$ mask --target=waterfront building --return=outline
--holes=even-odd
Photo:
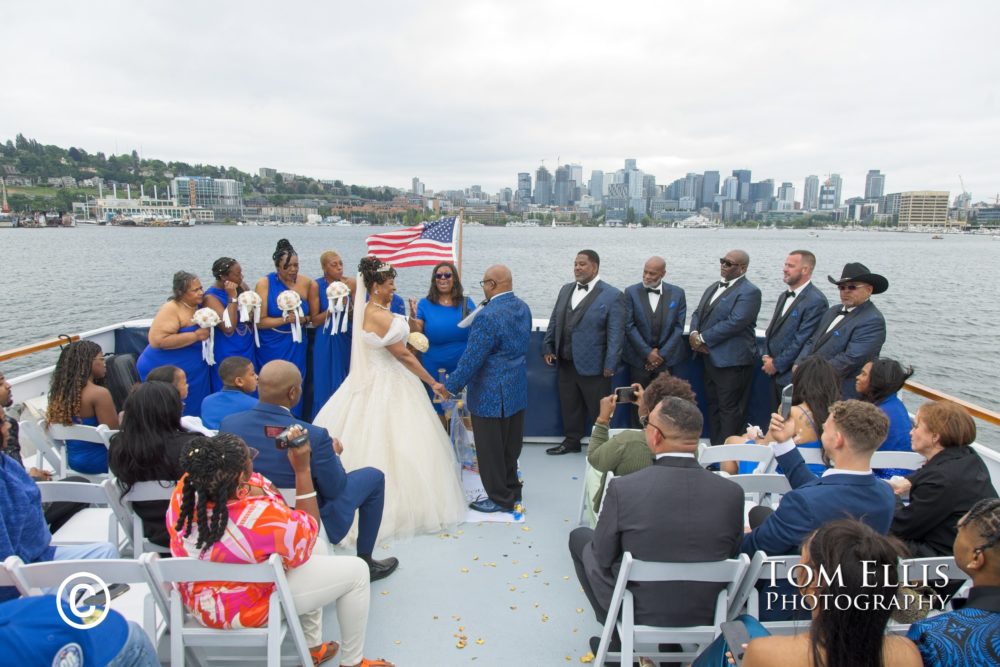
[[[643,198],[648,199],[656,197],[658,195],[655,175],[649,174],[643,174],[643,185],[642,194]]]
[[[593,199],[595,203],[599,203],[602,201],[604,192],[604,172],[599,170],[593,170],[591,176],[588,189],[589,194]]]
[[[901,193],[891,193],[884,196],[882,202],[882,212],[892,216],[898,215],[900,209]]]
[[[552,178],[550,173],[544,166],[540,166],[536,171],[534,195],[534,204],[541,206],[548,206],[552,204]]]
[[[244,220],[243,183],[233,179],[218,179],[200,176],[180,176],[172,179],[172,187],[176,201],[179,206],[210,209],[213,213],[215,221],[231,220],[235,221]]]
[[[995,229],[1000,227],[1000,206],[993,206],[991,207],[980,207],[977,209],[973,209],[975,212],[975,225],[981,227],[986,227]]]
[[[578,188],[584,183],[583,178],[583,169],[581,165],[577,164],[569,164],[568,167],[570,170],[570,180],[574,182]]]
[[[819,195],[819,210],[837,210],[841,208],[842,183],[841,177],[837,174],[832,174],[823,184],[820,188]]]
[[[632,158],[633,159],[625,159],[624,162],[625,167],[625,171],[633,170],[637,170],[637,163],[636,159]]]
[[[815,210],[819,208],[819,180],[817,175],[810,175],[805,180],[802,207],[805,210]]]
[[[723,186],[722,195],[724,200],[738,200],[739,188],[739,179],[734,176],[725,178]]]
[[[413,177],[412,182],[411,192],[416,195],[423,195],[425,192],[425,187],[418,177]]]
[[[768,203],[774,195],[774,183],[773,179],[766,179],[760,182],[751,183],[749,200],[751,203],[762,202]]]
[[[866,176],[864,199],[870,201],[876,200],[880,198],[884,195],[885,175],[880,173],[880,170],[869,170]]]
[[[791,182],[783,182],[781,186],[778,188],[777,199],[782,202],[790,202],[794,205],[795,195],[794,187]]]
[[[564,207],[569,205],[574,199],[574,184],[571,177],[572,172],[570,166],[566,165],[557,168],[555,174],[555,180],[553,200],[556,206]]]
[[[742,201],[749,201],[750,197],[751,174],[751,170],[747,169],[736,169],[732,171],[732,176],[737,178],[739,183],[738,193],[736,198]]]
[[[263,179],[269,179],[273,180],[278,173],[276,169],[271,168],[261,167],[259,170],[259,177]]]
[[[531,184],[531,176],[529,172],[518,172],[517,185],[516,200],[522,204],[531,202],[532,187]]]
[[[691,196],[682,196],[678,202],[678,206],[679,210],[687,211],[691,211],[695,210],[696,206],[696,201],[695,197]]]
[[[215,219],[211,210],[199,209],[196,216],[191,207],[179,205],[174,199],[158,199],[147,197],[133,198],[120,198],[111,195],[110,197],[87,198],[85,202],[73,202],[73,213],[77,218],[109,222],[116,218],[129,219],[139,221],[145,220],[152,221],[185,220],[194,218],[210,223]]]
[[[912,191],[900,193],[899,226],[919,226],[942,227],[948,224],[948,213],[949,193],[945,191]]]
[[[742,207],[740,201],[733,199],[726,199],[721,202],[721,216],[724,221],[735,221],[740,219],[742,215]]]
[[[700,206],[714,206],[714,197],[719,193],[720,179],[720,175],[718,171],[705,171],[702,177],[702,188],[700,202]]]

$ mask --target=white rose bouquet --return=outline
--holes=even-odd
[[[328,315],[324,330],[330,327],[330,335],[337,335],[338,332],[346,332],[348,323],[347,300],[350,294],[350,290],[348,286],[342,282],[338,281],[334,281],[327,287],[326,294],[328,301]]]
[[[297,343],[302,343],[302,333],[301,318],[305,316],[301,306],[301,298],[299,294],[293,290],[286,290],[277,295],[276,302],[279,308],[286,317],[290,314],[294,317],[294,321],[290,322],[291,332],[293,341]]]
[[[255,291],[243,291],[237,298],[239,310],[239,319],[241,323],[248,323],[252,321],[251,327],[253,328],[255,343],[258,349],[260,346],[259,337],[256,325],[259,323],[262,306],[262,302],[261,298]]]
[[[215,328],[221,321],[219,315],[211,308],[206,307],[196,310],[192,317],[192,321],[201,328],[205,328],[210,329],[209,338],[202,341],[202,356],[207,365],[211,366],[215,365],[214,352],[214,332]]]
[[[422,353],[428,352],[429,346],[429,340],[423,333],[415,331],[409,334],[408,340],[408,344],[415,349]]]

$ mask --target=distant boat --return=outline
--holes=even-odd
[[[943,240],[944,237],[941,235],[936,234],[931,237],[932,240]]]

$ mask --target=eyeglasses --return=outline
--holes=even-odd
[[[497,284],[495,280],[491,279],[486,279],[479,281],[479,285],[484,288],[486,283],[492,283],[495,285]]]
[[[436,273],[434,277],[438,280],[443,280],[450,279],[454,276],[453,275],[452,273]]]
[[[854,291],[862,288],[867,285],[861,284],[844,284],[837,286],[839,291]]]
[[[644,430],[647,426],[652,426],[663,438],[667,438],[666,437],[662,430],[650,421],[648,416],[640,416],[639,419],[640,424]]]
[[[260,453],[258,449],[251,447],[247,446],[247,449],[250,461],[255,460]]]
[[[720,258],[719,260],[721,265],[726,268],[731,268],[735,266],[741,266],[742,264],[737,262],[733,262],[725,258]]]

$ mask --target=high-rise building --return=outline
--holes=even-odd
[[[588,189],[590,195],[594,200],[595,202],[599,203],[603,200],[604,180],[604,172],[599,170],[592,171]]]
[[[541,206],[548,206],[552,204],[552,177],[550,173],[543,165],[536,170],[534,195],[534,204]]]
[[[583,170],[581,165],[577,164],[569,164],[568,166],[570,170],[570,180],[574,181],[577,186],[581,186],[584,182],[583,177]]]
[[[806,211],[819,209],[819,180],[817,175],[810,175],[805,180],[802,207]]]
[[[657,189],[655,175],[649,174],[643,174],[643,198],[648,199],[655,197],[657,193]]]
[[[569,205],[573,200],[574,194],[573,189],[575,185],[571,178],[572,172],[570,166],[566,165],[557,168],[555,174],[555,179],[553,199],[555,205],[564,207]]]
[[[830,176],[827,182],[831,184],[835,189],[835,203],[834,208],[840,208],[841,205],[843,189],[841,175],[834,173],[830,175]]]
[[[752,202],[768,202],[774,195],[774,183],[773,179],[766,179],[763,181],[755,183],[751,183],[749,201]]]
[[[172,188],[179,206],[212,209],[215,220],[220,222],[226,219],[242,220],[244,216],[243,183],[233,179],[218,179],[200,176],[182,176],[172,179]]]
[[[531,198],[531,176],[529,172],[520,172],[518,175],[516,199],[521,202],[530,202]]]
[[[819,210],[836,210],[840,208],[841,204],[842,180],[838,174],[832,174],[823,184],[820,188],[819,195]]]
[[[637,163],[636,159],[625,159],[624,164],[625,162],[625,171],[633,170],[637,169]]]
[[[644,173],[640,170],[634,168],[625,170],[625,183],[629,185],[629,198],[641,198],[643,195],[643,189]]]
[[[703,173],[702,184],[702,192],[700,201],[702,206],[713,206],[715,195],[719,193],[720,179],[720,175],[718,171],[707,171]]]
[[[941,227],[948,224],[948,213],[949,193],[945,191],[913,191],[900,193],[899,225],[917,225]]]
[[[879,199],[884,195],[885,175],[880,173],[880,170],[869,170],[866,177],[864,198],[869,201]]]
[[[735,176],[725,178],[722,193],[724,200],[738,200],[739,190],[739,179]]]
[[[742,201],[748,201],[750,197],[751,170],[747,169],[738,169],[732,171],[732,176],[737,178],[739,183],[739,190],[736,198]]]
[[[794,187],[791,182],[783,182],[781,186],[778,188],[777,199],[784,202],[794,202],[795,194]]]
[[[900,212],[900,208],[902,193],[889,193],[884,196],[882,206],[882,213],[890,215],[896,215]]]
[[[412,187],[411,192],[416,195],[423,195],[425,191],[425,187],[418,177],[413,177],[412,182]]]

